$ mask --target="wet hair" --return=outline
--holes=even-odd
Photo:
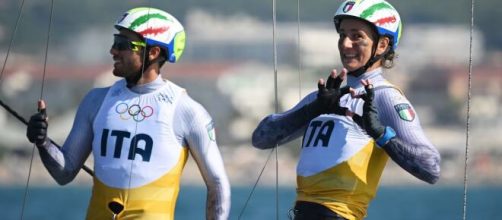
[[[383,68],[389,69],[393,67],[394,65],[394,60],[397,56],[396,52],[392,49],[392,46],[394,42],[394,40],[391,35],[386,35],[382,36],[378,34],[378,31],[376,26],[372,23],[364,19],[359,18],[355,18],[358,19],[364,22],[369,25],[372,31],[373,32],[369,35],[372,37],[374,43],[373,50],[375,50],[377,45],[380,38],[384,38],[385,37],[389,39],[389,43],[386,51],[381,55],[379,59]]]
[[[381,63],[383,68],[389,69],[393,67],[394,65],[394,59],[398,57],[397,56],[396,52],[392,49],[391,48],[392,43],[393,45],[393,40],[388,36],[384,36],[380,38],[382,38],[385,37],[389,39],[389,42],[387,50],[383,53],[381,59],[380,57],[380,61]]]
[[[142,56],[146,55],[150,50],[151,48],[155,47],[159,47],[161,52],[157,58],[151,61],[147,60],[144,58],[142,58],[145,64],[148,64],[144,67],[146,68],[153,63],[156,62],[159,64],[159,68],[161,68],[165,63],[167,59],[167,48],[164,48],[160,46],[150,45],[146,45],[145,50],[146,48],[146,54],[145,51],[142,51]],[[140,38],[142,42],[146,42],[145,38],[140,34],[136,32],[126,29],[126,30],[130,31]]]
[[[163,66],[167,60],[167,52],[165,48],[159,46],[155,46],[147,45],[146,48],[147,52],[150,51],[151,48],[155,47],[159,47],[160,49],[160,53],[158,57],[154,60],[150,61],[150,63],[157,62],[159,64],[159,68]]]

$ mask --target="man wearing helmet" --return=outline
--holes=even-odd
[[[385,0],[364,0],[358,1],[348,0],[341,4],[334,17],[334,23],[339,36],[338,47],[342,63],[344,67],[339,75],[334,69],[326,82],[322,78],[318,83],[318,90],[308,95],[293,108],[285,112],[270,115],[263,119],[253,133],[253,145],[261,149],[270,148],[287,142],[303,135],[303,141],[297,169],[297,199],[293,210],[296,220],[319,219],[362,219],[366,216],[369,203],[375,196],[383,170],[389,157],[408,172],[421,180],[433,184],[439,179],[439,169],[440,155],[424,134],[412,105],[400,91],[382,77],[383,68],[391,68],[401,33],[401,22],[398,12]],[[347,87],[339,87],[347,77]]]
[[[38,147],[43,163],[56,181],[60,184],[66,184],[73,180],[91,152],[93,153],[95,174],[92,194],[86,219],[173,219],[182,171],[190,152],[198,166],[208,189],[206,219],[227,219],[230,208],[230,187],[215,138],[213,120],[203,107],[188,96],[186,90],[161,77],[159,68],[167,61],[174,63],[179,59],[184,49],[185,35],[182,25],[172,16],[164,11],[152,8],[135,8],[127,12],[114,26],[120,32],[114,35],[114,42],[110,50],[114,62],[113,75],[124,78],[110,87],[93,89],[86,96],[79,106],[72,129],[61,150],[51,143],[47,136],[47,120],[44,101],[39,102],[40,112],[32,116],[29,122],[27,133],[28,139]]]

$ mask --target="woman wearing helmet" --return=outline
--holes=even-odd
[[[114,27],[120,32],[114,35],[114,42],[110,50],[114,63],[113,74],[123,78],[110,87],[93,89],[86,96],[79,106],[72,129],[62,149],[58,149],[47,137],[47,117],[45,113],[45,103],[41,101],[38,108],[43,111],[32,116],[29,123],[27,134],[29,140],[37,145],[43,162],[50,173],[59,184],[66,184],[73,180],[92,151],[94,160],[94,183],[86,219],[173,219],[176,201],[178,194],[181,175],[189,153],[193,156],[202,174],[208,190],[206,215],[208,219],[227,219],[230,208],[230,187],[214,135],[214,124],[212,118],[202,106],[188,96],[186,90],[161,77],[160,68],[165,61],[177,62],[183,51],[185,40],[185,35],[182,25],[172,16],[164,11],[152,8],[136,8],[126,12]]]
[[[432,184],[438,180],[440,171],[439,165],[440,155],[424,134],[417,116],[412,106],[400,90],[391,84],[382,76],[383,68],[391,68],[401,33],[401,22],[398,12],[385,0],[348,0],[341,4],[334,17],[335,26],[339,35],[338,48],[344,68],[338,76],[334,69],[325,83],[321,78],[318,83],[318,90],[308,95],[293,108],[285,112],[270,115],[263,119],[253,133],[253,145],[261,149],[270,148],[285,143],[303,135],[302,147],[297,167],[297,196],[295,206],[293,210],[296,220],[316,219],[362,219],[366,216],[369,203],[375,196],[382,173],[389,157],[407,171],[419,179]],[[339,87],[347,77],[347,87]]]

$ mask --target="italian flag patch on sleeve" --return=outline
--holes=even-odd
[[[209,139],[212,141],[216,141],[216,137],[215,130],[214,122],[212,121],[210,122],[206,125],[206,127]]]
[[[402,103],[394,106],[394,107],[398,114],[400,118],[406,121],[410,121],[410,122],[414,120],[416,114],[408,103]]]

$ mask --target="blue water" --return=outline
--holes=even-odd
[[[395,187],[385,186],[380,188],[377,197],[370,205],[367,220],[421,220],[426,219],[449,220],[463,219],[463,187],[430,186],[420,187]],[[77,219],[84,219],[88,201],[90,196],[90,187],[57,186],[53,187],[29,187],[25,210],[22,212],[22,205],[24,188],[16,187],[0,186],[0,220],[19,220],[23,212],[23,219],[49,220],[58,219],[72,220]],[[230,219],[237,219],[242,212],[242,219],[257,220],[276,219],[276,188],[258,187],[252,197],[243,213],[242,210],[252,187],[233,187],[232,192],[232,206]],[[467,219],[478,220],[502,219],[502,186],[468,188],[467,213]],[[205,198],[206,192],[204,187],[188,186],[182,186],[176,210],[176,220],[190,220],[205,219]],[[294,188],[282,188],[278,191],[279,199],[279,219],[287,219],[287,213],[294,200],[295,195]]]

